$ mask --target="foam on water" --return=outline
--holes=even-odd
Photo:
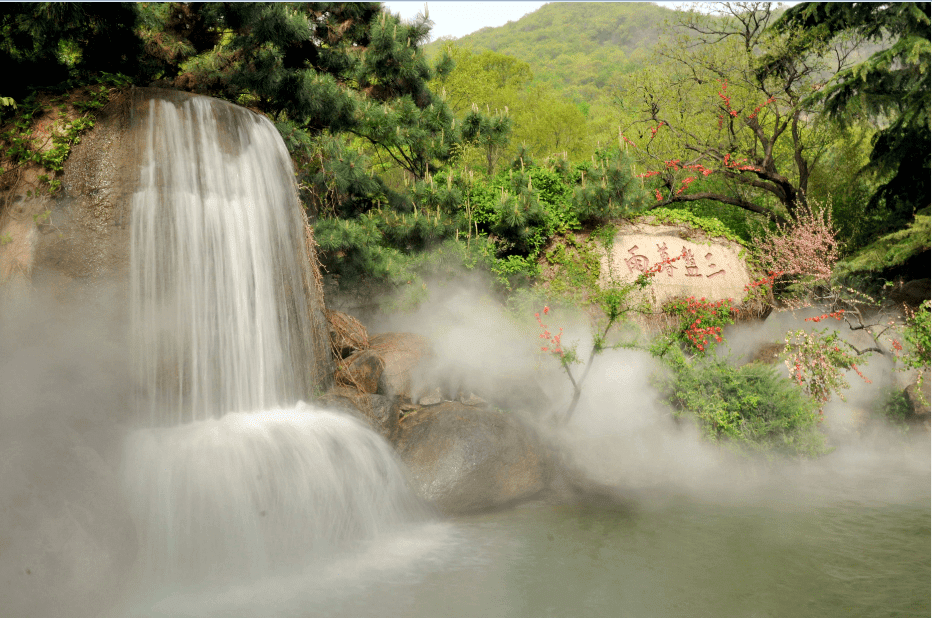
[[[145,429],[135,432],[127,442],[124,477],[139,530],[141,553],[141,575],[146,582],[172,582],[240,576],[257,577],[302,566],[311,557],[318,559],[424,521],[428,513],[406,487],[406,479],[389,444],[363,424],[342,414],[318,410],[302,403],[294,407],[250,413],[236,413],[170,428]]]

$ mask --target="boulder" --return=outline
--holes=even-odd
[[[428,406],[437,405],[443,402],[444,398],[439,387],[432,390],[418,400],[419,405],[424,406]]]
[[[712,301],[731,299],[737,304],[744,300],[746,287],[752,282],[752,275],[743,257],[743,248],[737,243],[721,238],[708,239],[702,231],[685,226],[638,223],[623,226],[616,235],[610,248],[601,257],[601,273],[600,282],[603,286],[613,282],[633,282],[639,275],[652,268],[660,268],[647,291],[651,305],[658,307],[675,298],[692,296]],[[671,260],[664,265],[660,265],[666,260]]]
[[[373,350],[369,349],[356,352],[344,360],[339,360],[335,378],[338,385],[347,386],[352,386],[365,393],[377,393],[379,383],[385,364],[379,354]]]
[[[932,281],[928,277],[923,279],[917,279],[898,283],[892,290],[889,295],[893,301],[907,305],[911,307],[919,307],[923,301],[929,299],[932,288]]]
[[[380,377],[377,393],[393,398],[399,397],[412,399],[413,378],[421,364],[432,356],[431,347],[427,338],[420,335],[409,333],[383,333],[369,337],[370,349],[378,354],[384,362],[384,368]]]
[[[346,413],[367,423],[378,433],[387,438],[396,431],[400,412],[393,406],[392,400],[385,396],[376,394],[363,393],[352,387],[338,386],[331,389],[316,400],[315,404],[322,408]]]
[[[445,402],[407,415],[392,438],[398,453],[411,472],[413,485],[418,494],[445,514],[460,514],[500,508],[541,495],[548,487],[553,474],[549,452],[536,432],[513,415],[497,411],[469,407],[458,402]]]

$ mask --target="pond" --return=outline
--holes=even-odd
[[[431,521],[312,565],[301,572],[210,590],[162,592],[127,612],[132,615],[349,617],[386,616],[437,617],[547,616],[740,617],[928,616],[930,612],[930,494],[927,444],[886,452],[841,450],[816,462],[747,473],[741,485],[730,482],[699,489],[672,485],[636,489],[622,505],[595,501],[575,505],[529,504],[509,511]]]

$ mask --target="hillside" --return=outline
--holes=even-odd
[[[456,40],[457,44],[476,51],[491,50],[525,61],[530,65],[537,83],[550,84],[569,93],[578,101],[592,102],[602,97],[617,75],[637,71],[643,67],[648,58],[650,48],[657,40],[665,20],[674,14],[673,10],[649,3],[557,3],[548,4],[515,22],[496,28],[486,28]],[[428,46],[428,53],[437,50],[444,41],[437,41]]]

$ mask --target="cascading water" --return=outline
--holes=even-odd
[[[411,492],[389,444],[367,427],[350,417],[315,409],[298,401],[312,392],[311,328],[307,308],[303,226],[289,156],[273,125],[266,119],[234,105],[203,97],[161,94],[150,98],[142,127],[144,137],[140,183],[132,201],[131,298],[139,390],[136,403],[152,427],[134,432],[126,442],[123,474],[140,536],[139,583],[146,595],[165,586],[244,578],[250,581],[272,574],[293,573],[313,561],[425,519],[426,510]]]
[[[311,333],[305,293],[304,235],[289,156],[274,126],[267,119],[241,108],[204,97],[192,97],[181,105],[155,98],[150,98],[139,188],[132,200],[131,284],[132,319],[139,378],[139,403],[148,407],[154,423],[162,425],[214,417],[233,411],[255,411],[298,399],[311,391],[308,375],[315,359],[310,349]]]

